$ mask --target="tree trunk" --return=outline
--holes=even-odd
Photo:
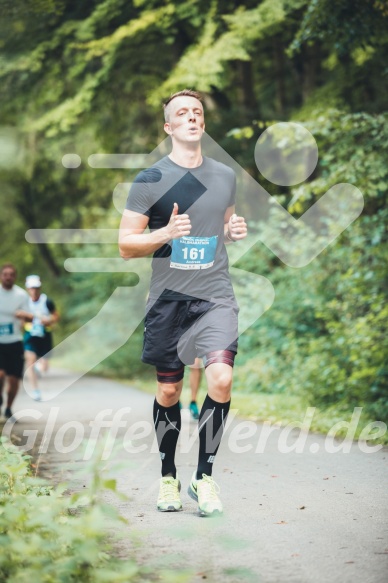
[[[25,222],[28,229],[33,229],[42,228],[42,225],[38,225],[34,211],[33,204],[33,199],[30,184],[28,183],[24,183],[24,187],[22,193],[22,198],[23,200],[16,203],[16,207],[19,213]],[[39,252],[47,265],[52,275],[57,278],[62,274],[47,244],[43,242],[38,244]]]
[[[50,271],[55,278],[58,278],[61,274],[61,272],[58,266],[55,261],[50,249],[46,243],[43,243],[39,244],[39,250]]]
[[[277,113],[281,116],[285,116],[286,106],[286,93],[284,79],[285,74],[284,71],[284,47],[279,37],[275,37],[273,47],[273,55],[275,72],[276,86],[276,109]]]
[[[253,76],[252,61],[237,61],[237,66],[238,88],[239,86],[238,94],[239,102],[243,109],[244,118],[250,123],[254,117],[258,116],[258,106],[253,87]]]
[[[317,60],[317,54],[319,50],[318,46],[315,44],[311,46],[307,45],[303,46],[303,71],[302,94],[303,102],[305,102],[310,96],[316,86]]]

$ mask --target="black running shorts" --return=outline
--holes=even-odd
[[[196,357],[203,357],[210,352],[218,350],[229,350],[237,354],[238,322],[238,307],[234,298],[222,299],[216,298],[211,301],[199,300],[168,301],[159,299],[155,301],[150,299],[147,303],[143,346],[142,361],[148,364],[163,368],[176,369],[184,365],[192,365]]]
[[[9,343],[8,344],[0,343],[0,370],[4,370],[7,375],[16,377],[21,379],[24,365],[24,354],[23,343],[20,341],[17,342]]]
[[[47,353],[51,351],[53,346],[52,337],[51,333],[47,333],[42,337],[31,336],[30,332],[25,332],[24,339],[24,349],[32,352],[36,354],[38,358],[45,357]]]

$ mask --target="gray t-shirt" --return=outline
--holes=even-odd
[[[28,303],[29,297],[27,293],[23,289],[16,285],[14,285],[11,289],[7,290],[0,286],[0,344],[8,344],[22,340],[22,328],[23,324],[21,320],[15,317],[15,311],[20,310],[29,311]]]
[[[187,168],[177,165],[167,155],[151,167],[138,174],[131,188],[126,205],[127,209],[149,216],[149,230],[154,231],[167,225],[170,219],[174,203],[178,203],[178,214],[189,214],[192,227],[190,236],[171,241],[156,251],[153,256],[150,298],[155,300],[160,296],[167,300],[205,299],[235,297],[228,272],[228,258],[224,242],[224,216],[227,209],[235,204],[236,179],[234,171],[223,164],[205,156],[201,165],[195,168]]]

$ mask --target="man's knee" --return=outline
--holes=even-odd
[[[233,375],[233,369],[229,366],[224,370],[219,377],[218,382],[218,386],[223,390],[230,390],[232,385]]]
[[[25,356],[26,364],[29,365],[30,365],[36,362],[37,358],[37,356],[34,352],[30,351],[25,351]]]
[[[8,377],[9,391],[16,390],[18,389],[20,381],[19,377],[13,375],[9,375]]]
[[[156,372],[157,374],[158,387],[157,400],[162,406],[172,406],[178,402],[182,388],[184,372],[184,367],[177,369],[165,369],[157,368]]]
[[[213,382],[213,387],[218,393],[230,398],[231,389],[232,385],[232,371],[234,370],[229,367],[230,371],[226,370],[219,374],[216,380],[214,384]]]
[[[162,383],[158,383],[158,394],[162,397],[164,401],[170,401],[179,400],[181,389],[181,382],[177,383],[170,384]]]
[[[206,369],[206,375],[208,383],[208,390],[209,394],[215,401],[222,402],[226,402],[230,400],[233,376],[233,369],[231,366],[221,363],[216,363],[209,365]]]

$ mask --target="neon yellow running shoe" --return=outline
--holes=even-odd
[[[212,516],[221,515],[223,512],[223,507],[218,495],[220,489],[212,477],[202,473],[202,479],[198,480],[196,478],[196,472],[194,472],[188,491],[189,496],[198,502],[198,512],[200,516]]]
[[[182,504],[180,498],[181,482],[177,479],[175,479],[171,476],[161,477],[160,483],[160,487],[159,494],[157,502],[157,510],[164,512],[171,512],[178,511],[182,509]]]

